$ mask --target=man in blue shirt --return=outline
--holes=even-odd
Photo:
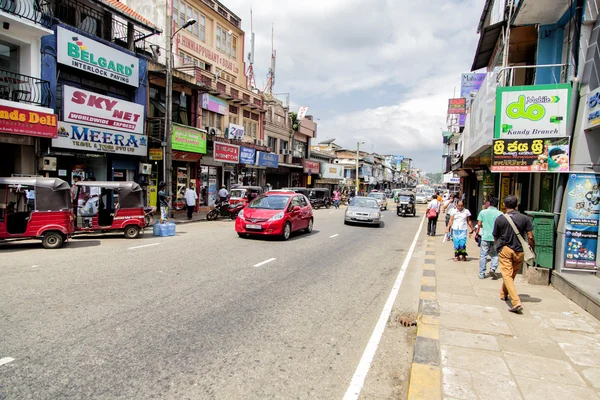
[[[497,279],[496,269],[498,268],[498,253],[494,241],[493,230],[496,218],[502,214],[497,207],[499,202],[497,198],[493,197],[489,199],[490,205],[487,209],[481,211],[478,216],[478,227],[480,231],[483,227],[483,232],[481,236],[480,255],[480,264],[479,279],[485,279],[487,258],[489,254],[491,258],[490,275]]]

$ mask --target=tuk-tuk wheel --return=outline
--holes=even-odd
[[[62,234],[60,232],[54,231],[50,231],[52,232],[46,232],[43,237],[42,242],[44,248],[49,249],[55,249],[61,247],[64,242],[64,238]]]
[[[327,208],[325,209],[330,209],[331,205],[330,203],[327,203],[325,207]]]
[[[134,225],[129,225],[131,226],[127,226],[124,231],[125,235],[126,238],[130,239],[134,239],[138,237],[139,235],[140,229],[138,226]]]

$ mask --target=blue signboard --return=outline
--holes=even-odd
[[[272,168],[277,168],[278,166],[278,155],[274,153],[270,153],[260,152],[261,151],[257,152],[257,165]]]
[[[248,148],[242,146],[240,150],[240,163],[242,164],[253,165],[255,164],[256,156],[256,150],[252,148]]]

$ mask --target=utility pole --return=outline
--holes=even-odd
[[[355,167],[356,169],[355,190],[355,195],[358,196],[359,188],[360,190],[359,171],[359,161],[360,149],[360,145],[366,143],[366,142],[362,141],[364,142],[357,142],[356,159],[356,163]]]

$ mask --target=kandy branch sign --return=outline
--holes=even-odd
[[[113,48],[95,41],[87,37],[68,30],[59,26],[57,29],[57,59],[58,63],[62,64],[135,87],[139,87],[139,60],[135,57]]]
[[[55,138],[57,133],[57,116],[53,114],[48,114],[30,110],[0,105],[0,131],[12,134],[49,138]]]
[[[69,123],[60,121],[58,129],[58,137],[52,140],[53,147],[104,153],[123,154],[139,156],[147,156],[147,137],[143,135],[114,131],[83,125]]]
[[[538,138],[561,137],[567,136],[567,130],[569,107],[571,95],[571,84],[557,84],[555,85],[541,85],[506,87],[498,87],[496,94],[496,122],[494,134],[494,139],[529,138]]]
[[[142,134],[144,133],[144,106],[139,104],[129,102],[65,85],[63,96],[64,100],[63,117],[66,122],[80,123],[109,129]]]

